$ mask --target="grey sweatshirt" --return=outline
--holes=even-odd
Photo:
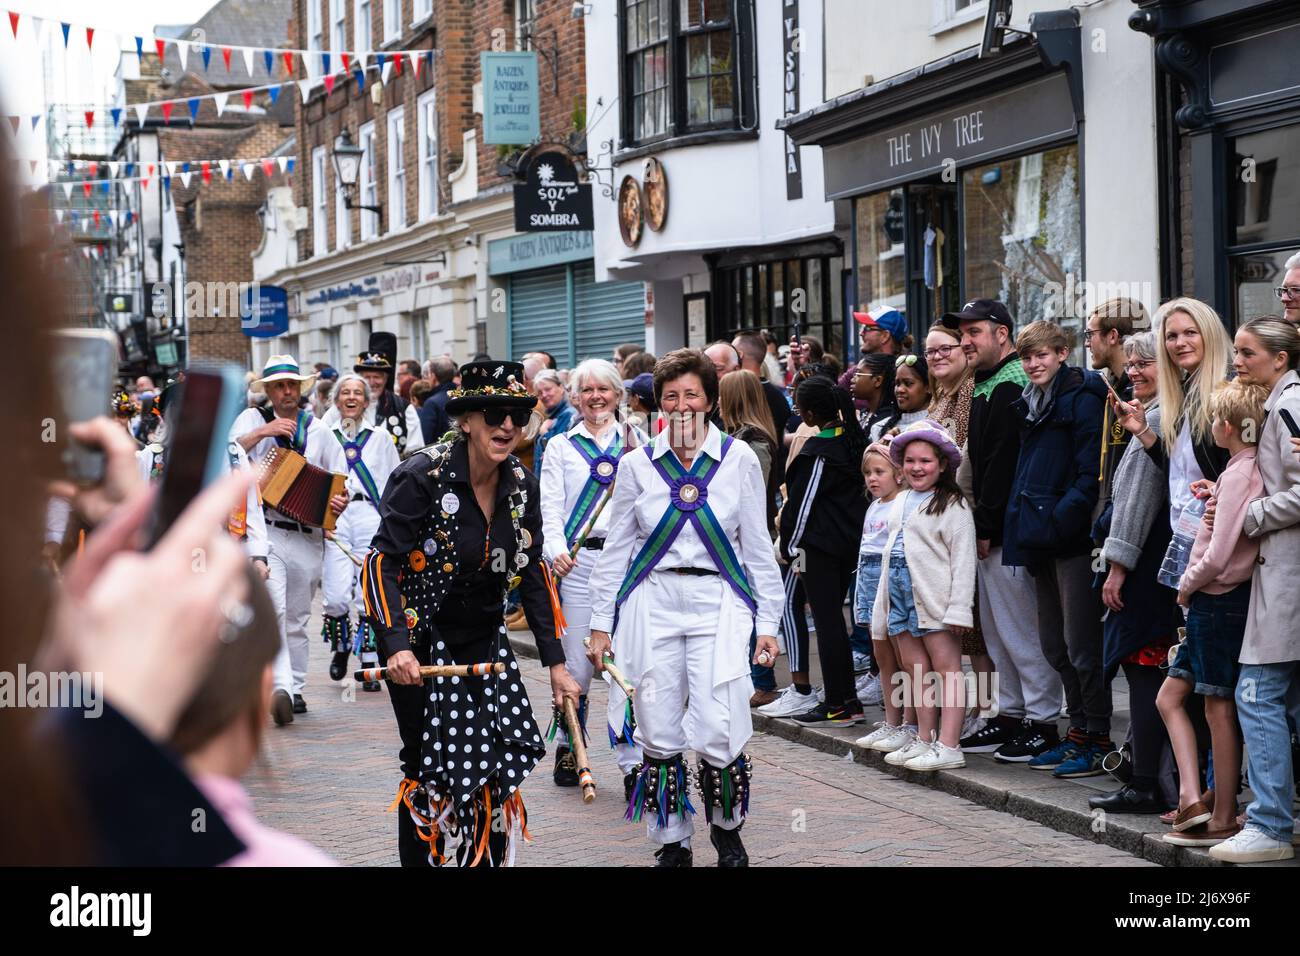
[[[1104,542],[1102,556],[1108,562],[1114,562],[1129,570],[1135,568],[1156,516],[1166,505],[1168,478],[1146,452],[1140,441],[1132,440],[1127,446],[1113,477],[1113,509],[1109,535]],[[1146,411],[1147,423],[1159,441],[1160,437],[1159,402],[1154,402]]]

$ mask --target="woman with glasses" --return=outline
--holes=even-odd
[[[1274,289],[1274,293],[1281,302],[1284,309],[1283,319],[1295,325],[1300,325],[1300,253],[1296,253],[1287,260],[1284,267],[1285,271],[1282,285]]]
[[[503,613],[506,590],[518,586],[543,666],[548,667],[554,704],[570,700],[576,709],[582,689],[566,669],[564,650],[556,632],[551,592],[543,561],[543,535],[538,481],[512,454],[535,404],[523,385],[523,365],[485,360],[461,367],[461,387],[451,392],[446,411],[458,420],[455,440],[425,448],[395,469],[380,502],[381,525],[364,564],[362,583],[367,613],[374,623],[401,739],[402,780],[397,796],[407,809],[399,814],[399,847],[402,866],[439,865],[453,858],[461,865],[505,863],[526,819],[519,788],[546,750],[507,637]],[[463,677],[422,678],[421,665],[503,663],[505,673]]]
[[[960,329],[951,329],[938,322],[927,333],[923,355],[928,366],[932,398],[927,414],[928,419],[939,422],[959,446],[964,451],[974,390],[974,370],[962,348]]]

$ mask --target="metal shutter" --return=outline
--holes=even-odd
[[[610,359],[617,346],[626,342],[644,343],[645,339],[645,318],[644,287],[642,282],[594,282],[594,267],[589,261],[574,265],[576,353],[579,359],[592,358]]]
[[[565,267],[516,274],[510,277],[509,294],[508,352],[511,359],[517,360],[528,351],[545,350],[554,356],[559,367],[569,367],[572,363],[568,348],[568,312],[567,271]]]

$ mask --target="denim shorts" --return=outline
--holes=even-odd
[[[869,554],[862,557],[858,566],[855,593],[854,623],[870,627],[875,602],[878,592],[882,569],[882,555]]]
[[[1187,616],[1186,639],[1180,644],[1174,660],[1168,670],[1168,675],[1192,682],[1196,693],[1232,699],[1240,671],[1239,659],[1243,643],[1249,603],[1251,584],[1248,580],[1225,594],[1217,595],[1198,592],[1191,596]]]
[[[893,556],[890,562],[888,584],[889,612],[887,624],[887,632],[889,636],[897,636],[906,633],[917,636],[933,633],[940,629],[921,630],[916,609],[912,582],[906,560]]]

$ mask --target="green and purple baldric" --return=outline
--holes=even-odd
[[[564,528],[566,542],[572,546],[585,526],[603,494],[616,477],[619,461],[624,451],[623,438],[617,432],[608,449],[604,451],[589,437],[579,434],[568,435],[570,442],[588,464],[589,476],[579,496],[578,501]]]
[[[377,507],[381,496],[372,475],[362,458],[362,451],[373,433],[372,429],[365,429],[360,432],[355,440],[349,441],[339,428],[333,431],[342,446],[349,469],[355,474],[365,490],[366,497]]]
[[[308,432],[313,416],[310,411],[303,409],[298,414],[294,433],[292,439],[287,439],[282,436],[277,439],[278,444],[304,455],[308,438]]]
[[[722,442],[719,458],[715,460],[701,451],[689,471],[684,469],[672,451],[658,458],[653,457],[653,445],[644,446],[654,468],[670,489],[670,505],[632,563],[617,596],[616,607],[621,605],[629,595],[658,565],[686,524],[691,524],[711,557],[719,573],[752,612],[756,612],[756,600],[742,566],[708,503],[708,486],[732,444],[733,438],[727,435]]]

